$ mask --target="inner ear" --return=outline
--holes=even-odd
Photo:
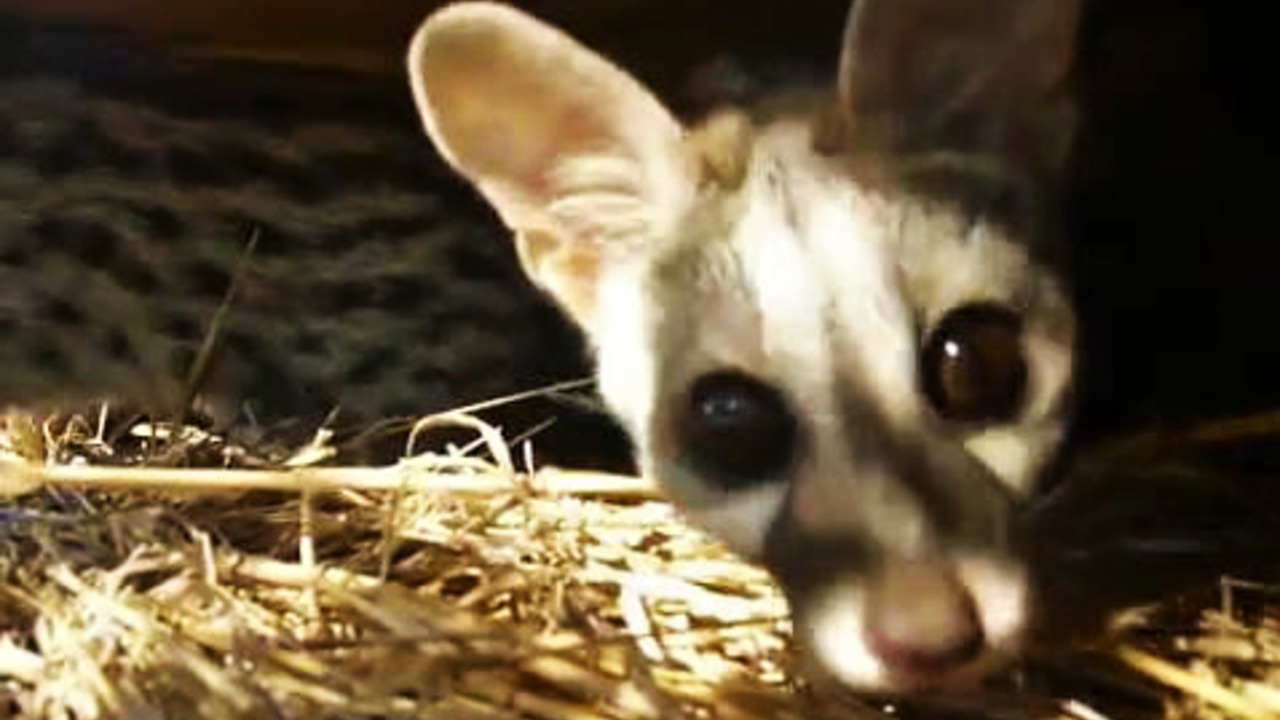
[[[951,150],[1008,155],[1029,155],[1040,163],[1057,164],[1072,131],[1067,82],[1075,54],[1081,0],[858,0],[850,14],[841,55],[838,91],[842,118],[849,123],[854,142],[897,154],[944,147]]]
[[[597,288],[612,265],[674,225],[692,193],[693,177],[683,147],[683,127],[637,80],[563,32],[509,6],[485,1],[449,4],[428,17],[416,34],[406,58],[414,97],[426,131],[446,161],[481,192],[513,232],[524,270],[537,284],[549,291],[576,320],[594,334]]]
[[[489,198],[514,229],[524,229],[530,221],[523,213],[541,211],[563,191],[553,174],[566,160],[578,157],[613,157],[630,165],[640,193],[653,192],[645,183],[674,168],[683,131],[678,122],[637,80],[561,31],[515,9],[494,3],[467,2],[450,5],[428,17],[419,30],[409,50],[408,67],[416,105],[429,135],[449,163],[483,191],[500,190]]]

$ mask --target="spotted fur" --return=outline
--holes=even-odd
[[[379,78],[241,65],[199,65],[59,36],[59,58],[44,57],[40,43],[11,43],[0,76],[0,403],[43,409],[81,407],[88,400],[113,399],[167,412],[182,395],[183,384],[252,235],[258,243],[230,312],[211,374],[200,390],[202,403],[232,425],[304,417],[313,423],[340,406],[340,419],[352,424],[436,411],[586,375],[579,338],[522,276],[494,218],[423,144],[400,84]],[[532,405],[507,428],[512,435],[553,417],[606,441],[613,431],[593,412],[546,402]],[[605,443],[601,456],[626,464],[625,446]],[[83,56],[67,62],[68,46]]]

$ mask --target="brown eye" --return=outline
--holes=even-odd
[[[1022,350],[1020,317],[1009,310],[992,304],[973,304],[959,307],[945,316],[926,341],[921,358],[922,386],[931,404],[944,418],[966,422],[999,422],[1012,420],[1021,410],[1028,372]]]
[[[743,373],[723,371],[700,376],[690,387],[683,410],[678,420],[678,430],[684,453],[694,467],[728,489],[742,488],[769,479],[784,469],[793,456],[797,432],[796,420],[780,393],[772,387]]]

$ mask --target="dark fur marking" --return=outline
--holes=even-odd
[[[110,275],[123,287],[145,297],[154,293],[161,288],[164,284],[153,268],[131,256],[120,255],[112,260],[106,268]]]
[[[397,243],[408,237],[424,235],[436,229],[440,223],[440,214],[430,207],[430,200],[425,200],[422,204],[428,208],[397,216],[374,216],[357,219],[335,228],[329,229],[312,239],[322,250],[337,252],[350,250],[354,246],[366,246],[370,243]]]
[[[137,355],[126,333],[119,328],[112,328],[105,334],[105,348],[109,356],[116,360],[130,362],[137,360]]]
[[[208,297],[224,297],[230,287],[231,279],[231,268],[210,259],[201,258],[185,262],[182,266],[180,272],[185,287],[199,296]]]
[[[32,255],[32,249],[26,244],[17,244],[16,238],[14,244],[0,249],[0,265],[4,265],[12,267],[19,268],[26,266],[30,263]]]
[[[845,374],[840,378],[838,411],[842,419],[841,427],[845,429],[844,437],[850,445],[855,464],[858,457],[876,457],[892,459],[892,466],[886,469],[896,481],[906,486],[924,509],[934,527],[952,528],[956,523],[961,511],[951,500],[951,494],[936,484],[947,479],[930,467],[922,452],[910,446],[910,440],[888,432],[889,423],[883,418],[874,400],[874,393],[864,388],[858,378]],[[852,497],[857,498],[858,488],[852,487],[850,491]]]
[[[241,183],[248,183],[252,178],[227,158],[214,154],[182,146],[175,146],[167,149],[164,158],[164,165],[170,178],[177,184],[213,188],[229,188]]]
[[[364,385],[374,383],[385,377],[403,363],[403,357],[397,348],[390,346],[368,348],[344,374],[346,380],[357,385]]]
[[[301,329],[293,338],[291,344],[291,349],[301,355],[317,355],[326,351],[327,341],[322,333],[308,329]]]
[[[1026,186],[1017,182],[1013,175],[997,172],[983,172],[957,164],[946,163],[905,169],[901,177],[904,188],[911,193],[956,208],[971,225],[983,220],[1003,226],[1016,235],[1024,235],[1031,230],[1032,207]]]
[[[40,368],[42,372],[55,374],[71,372],[73,365],[72,359],[62,347],[53,339],[49,337],[39,336],[33,338],[25,348],[27,357],[35,368]]]
[[[46,299],[42,309],[42,315],[44,319],[55,325],[69,327],[82,327],[87,320],[83,310],[64,298],[52,297]]]
[[[304,204],[316,204],[330,199],[344,190],[346,186],[330,182],[322,182],[318,177],[318,165],[266,153],[250,147],[246,143],[224,140],[210,142],[209,152],[236,169],[245,185],[260,181],[295,201]]]
[[[134,202],[122,202],[124,207],[138,219],[146,229],[146,233],[149,238],[168,241],[175,240],[182,236],[187,230],[185,222],[172,210],[156,203]]]
[[[183,376],[189,372],[195,361],[196,353],[196,348],[187,346],[180,345],[172,347],[169,351],[167,360],[169,373],[175,377]]]
[[[373,295],[373,288],[368,282],[352,280],[344,280],[332,284],[324,288],[317,288],[315,300],[318,308],[327,315],[341,315],[353,308],[364,306],[369,303]]]
[[[159,330],[163,335],[182,341],[197,341],[203,338],[205,331],[201,324],[190,316],[171,310],[166,310],[164,317],[160,323]]]
[[[102,223],[70,217],[51,216],[39,218],[31,228],[33,234],[41,240],[42,248],[72,256],[86,264],[97,267],[102,267],[115,257],[122,243],[118,233],[111,227]]]

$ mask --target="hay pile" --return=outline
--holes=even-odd
[[[463,414],[430,418],[418,430],[458,424],[477,431],[480,446],[437,455],[410,451],[393,467],[316,466],[331,455],[324,433],[289,457],[266,457],[194,428],[136,425],[119,440],[104,439],[101,419],[70,418],[38,425],[27,415],[11,415],[0,430],[0,484],[9,500],[0,515],[0,718],[401,718],[586,720],[600,718],[830,718],[921,717],[910,708],[813,697],[792,673],[785,602],[766,575],[687,527],[647,484],[636,479],[547,469],[521,473],[497,431]],[[1178,620],[1152,612],[1125,630],[1127,642],[1048,666],[1057,683],[1024,683],[1014,693],[922,711],[929,717],[1280,717],[1280,613],[1264,600],[1268,588],[1231,585],[1220,607],[1179,608]]]

